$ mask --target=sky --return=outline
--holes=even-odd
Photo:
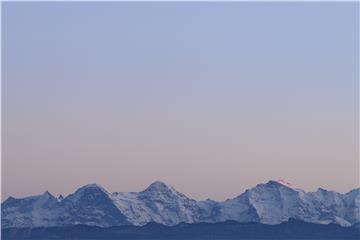
[[[248,188],[272,179],[285,178],[297,187],[313,192],[320,187],[345,193],[359,186],[359,82],[359,2],[308,3],[265,2],[197,3],[139,3],[113,2],[109,3],[41,2],[3,2],[2,7],[2,199],[40,194],[48,190],[55,195],[68,194],[85,184],[96,183],[111,191],[140,191],[156,180],[164,181],[191,198],[223,200],[236,196]]]

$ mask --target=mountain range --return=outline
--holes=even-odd
[[[276,225],[294,219],[305,222],[321,224],[336,224],[342,226],[358,226],[360,222],[360,187],[344,194],[319,188],[316,192],[308,192],[294,188],[282,181],[271,181],[264,184],[259,184],[234,198],[223,201],[216,201],[212,200],[198,201],[192,199],[177,191],[171,186],[159,181],[153,183],[142,192],[118,192],[110,193],[97,184],[92,184],[81,187],[73,193],[65,197],[55,197],[48,191],[41,195],[22,198],[16,198],[10,197],[3,202],[1,212],[2,228],[62,227],[67,226],[84,225],[102,227],[109,227],[129,225],[142,226],[152,222],[169,226],[173,226],[183,223],[217,223],[231,220],[242,223],[250,222],[271,225]]]

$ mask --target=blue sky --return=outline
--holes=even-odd
[[[223,199],[239,193],[246,188],[269,179],[285,178],[302,188],[313,190],[320,186],[344,192],[358,186],[358,110],[359,20],[358,3],[244,3],[127,3],[123,2],[101,3],[5,3],[2,8],[3,106],[3,197],[10,195],[20,196],[48,191],[67,194],[79,185],[96,182],[110,190],[125,191],[140,190],[155,180],[165,181],[198,200],[208,197]]]

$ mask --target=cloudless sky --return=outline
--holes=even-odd
[[[123,2],[89,3],[4,2],[2,8],[2,197],[40,194],[47,190],[56,195],[72,193],[78,186],[96,182],[110,191],[140,191],[156,180],[167,182],[190,197],[197,199],[211,198],[221,200],[235,196],[258,183],[284,177],[298,187],[313,191],[320,187],[343,192],[359,186],[358,115],[359,17],[358,2],[339,3],[262,3],[190,3],[127,3]]]

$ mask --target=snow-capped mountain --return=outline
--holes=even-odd
[[[101,187],[95,184],[91,184],[80,188],[75,193],[70,195],[61,201],[59,204],[64,206],[64,211],[67,215],[63,216],[64,224],[68,225],[81,224],[98,226],[105,227],[128,224],[128,222],[126,218],[121,212],[114,204],[109,193]]]
[[[187,223],[208,222],[220,222],[228,220],[234,220],[240,222],[258,222],[266,224],[278,224],[293,219],[316,223],[334,223],[344,226],[360,224],[360,189],[353,190],[346,194],[342,194],[332,191],[321,189],[315,192],[306,192],[300,189],[294,189],[287,181],[270,181],[265,184],[259,184],[234,198],[221,202],[211,200],[201,201],[194,200],[177,191],[171,186],[159,181],[153,183],[142,192],[118,192],[110,193],[96,184],[85,185],[66,197],[55,198],[48,191],[41,195],[20,199],[16,199],[11,197],[2,203],[2,228],[17,227],[64,226],[81,224],[105,227],[125,225],[135,225],[140,226],[150,222],[155,222],[171,226],[183,222]]]
[[[143,225],[149,222],[155,222],[167,225],[175,225],[181,222],[193,223],[198,221],[199,211],[199,207],[197,206],[197,202],[176,191],[173,187],[169,186],[164,183],[158,181],[151,184],[148,188],[141,192],[137,193],[133,192],[127,193],[120,193],[116,192],[111,195],[114,203],[133,225]]]
[[[360,225],[360,188],[356,189],[355,189],[349,192],[345,195],[345,204],[346,208],[345,219],[346,219],[351,223],[354,225],[356,225],[354,224]]]
[[[16,199],[10,196],[6,201],[2,203],[2,214],[1,218],[2,222],[2,227],[17,227],[42,226],[47,226],[52,224],[57,225],[59,217],[63,211],[58,205],[57,199],[48,192],[43,193],[45,194],[29,197],[21,199]]]
[[[301,194],[302,193],[274,181],[271,181],[266,184],[260,184],[255,187],[245,191],[244,193],[233,199],[228,200],[223,203],[222,219],[229,219],[239,221],[258,221],[267,224],[278,224],[300,215],[301,207],[298,200]]]
[[[56,198],[48,192],[38,196],[29,197],[21,199],[16,199],[11,197],[2,203],[2,228],[13,227],[29,227],[52,226],[64,226],[80,224],[105,227],[129,224],[126,218],[114,204],[108,193],[102,188],[94,184],[90,184],[80,188],[74,193],[64,198]]]
[[[300,189],[295,189],[279,182],[275,181],[270,181],[265,184],[259,184],[255,187],[248,190],[244,193],[233,199],[223,202],[220,220],[225,220],[229,219],[239,221],[258,221],[265,224],[278,224],[287,221],[292,218],[308,222],[319,223],[335,223],[344,226],[349,226],[358,221],[360,218],[348,219],[345,217],[349,204],[345,204],[345,196],[339,193],[323,190],[307,193]]]

